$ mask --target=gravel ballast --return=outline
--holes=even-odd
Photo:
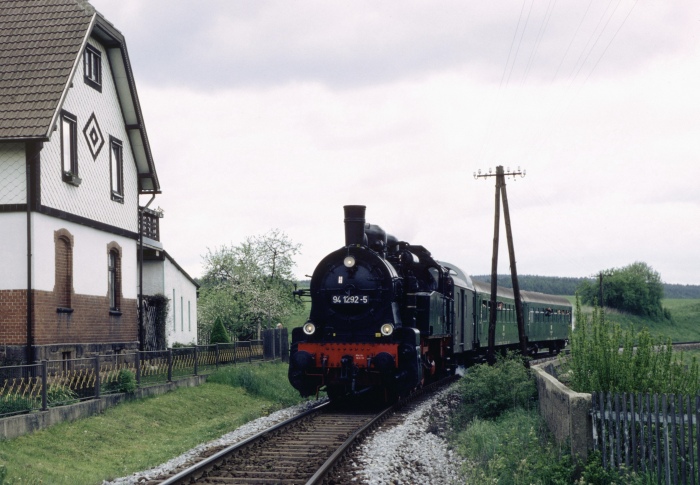
[[[366,484],[405,484],[414,483],[443,485],[458,482],[462,460],[448,446],[446,439],[451,406],[455,401],[453,388],[447,388],[405,414],[402,424],[380,428],[358,448],[348,460],[344,470],[348,482]],[[105,481],[102,485],[128,485],[143,484],[169,474],[196,461],[198,456],[213,448],[229,446],[307,410],[319,402],[310,402],[281,410],[250,422],[216,440],[202,444],[175,458],[154,468],[110,481]]]

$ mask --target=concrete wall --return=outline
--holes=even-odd
[[[51,408],[46,411],[41,411],[0,419],[0,439],[10,439],[40,430],[65,421],[73,421],[102,413],[107,408],[118,404],[126,399],[146,397],[161,394],[182,387],[194,387],[206,381],[207,376],[192,376],[172,382],[147,387],[136,390],[132,397],[122,393],[103,396],[99,399],[94,399],[70,405]]]
[[[592,399],[591,394],[574,392],[544,370],[545,365],[552,365],[550,364],[533,365],[531,369],[536,379],[539,397],[539,410],[541,415],[547,423],[558,444],[570,443],[572,455],[586,461],[589,450],[593,449],[592,422],[590,414],[592,407]]]

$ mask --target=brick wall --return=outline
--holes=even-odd
[[[74,358],[83,352],[90,355],[94,352],[105,353],[123,348],[135,348],[138,340],[138,311],[136,299],[121,299],[120,315],[110,312],[109,297],[73,294],[71,300],[72,313],[57,312],[61,300],[57,292],[39,291],[32,291],[34,302],[34,344],[38,347],[44,346],[69,345],[64,351],[73,351]],[[27,324],[26,313],[27,309],[26,290],[1,290],[0,295],[0,347],[7,346],[17,347],[9,352],[0,348],[0,354],[7,356],[16,354],[21,355],[27,341],[26,328]],[[48,351],[37,348],[35,354],[39,358]]]
[[[55,292],[34,291],[35,305],[35,322],[34,333],[36,345],[49,344],[59,342],[72,342],[89,343],[133,341],[138,339],[138,331],[137,301],[133,299],[122,299],[121,304],[121,315],[110,314],[110,302],[108,296],[72,295],[72,313],[58,313]]]
[[[5,345],[14,345],[12,344],[26,345],[27,309],[26,290],[2,290],[0,293],[0,344]]]

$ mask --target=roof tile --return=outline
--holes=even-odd
[[[95,10],[84,0],[4,0],[0,13],[0,138],[40,137],[47,133],[55,109],[68,82],[70,73]]]

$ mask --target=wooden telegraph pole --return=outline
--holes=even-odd
[[[497,272],[500,218],[500,201],[503,200],[503,207],[510,262],[512,284],[515,302],[517,323],[521,352],[523,356],[527,355],[527,338],[525,334],[524,321],[517,272],[507,196],[505,178],[510,175],[515,179],[516,175],[525,177],[525,171],[520,171],[520,167],[511,173],[510,169],[504,171],[503,166],[497,166],[495,175],[489,170],[488,174],[482,174],[480,170],[473,175],[475,179],[496,176],[494,231],[492,260],[491,283],[491,290],[488,337],[488,356],[489,362],[494,362],[495,334],[497,311]]]

